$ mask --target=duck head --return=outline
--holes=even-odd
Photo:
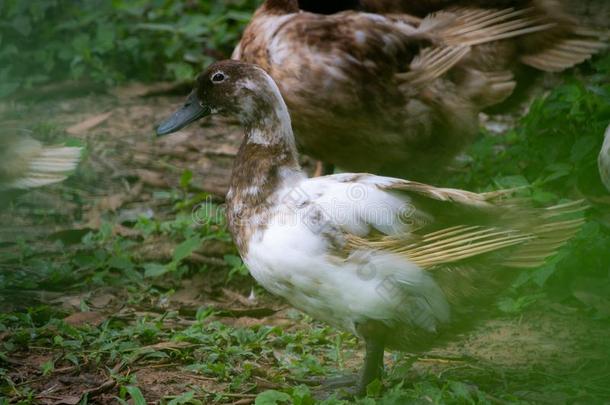
[[[273,126],[274,122],[290,129],[290,122],[287,109],[276,84],[266,72],[258,66],[237,61],[227,60],[212,64],[196,78],[195,87],[186,100],[185,104],[157,127],[157,135],[162,136],[175,132],[199,119],[212,114],[217,114],[236,117],[246,129],[259,125]],[[268,128],[277,130],[278,128]]]
[[[160,136],[170,134],[201,118],[213,114],[237,117],[245,131],[245,136],[240,153],[250,150],[264,149],[272,155],[287,157],[287,165],[298,167],[297,151],[288,109],[275,82],[263,69],[256,65],[232,60],[225,60],[213,64],[197,77],[194,88],[184,105],[158,126],[156,133]]]

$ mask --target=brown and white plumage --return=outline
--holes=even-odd
[[[157,128],[159,136],[171,133],[200,118],[213,113],[236,116],[245,129],[246,134],[236,159],[227,199],[227,212],[229,227],[241,256],[255,279],[269,291],[284,298],[294,306],[316,318],[359,335],[366,341],[367,356],[360,386],[361,393],[373,379],[381,377],[384,348],[415,350],[429,346],[482,316],[492,306],[491,300],[507,286],[520,269],[540,265],[578,231],[583,221],[581,213],[586,207],[580,201],[540,209],[508,190],[480,194],[454,189],[442,188],[395,178],[349,173],[310,178],[300,169],[288,109],[274,81],[261,67],[234,61],[224,61],[212,65],[198,77],[195,87],[184,106]]]
[[[21,132],[12,130],[5,130],[0,135],[0,190],[19,189],[27,189],[39,187],[61,182],[76,168],[81,156],[81,147],[45,146],[38,141]]]
[[[361,0],[359,8],[364,11],[380,13],[406,13],[421,17],[436,12],[457,7],[468,7],[484,9],[503,8],[528,8],[534,16],[553,25],[550,29],[517,40],[519,48],[519,60],[524,64],[543,71],[552,72],[561,71],[581,63],[600,50],[603,46],[602,39],[608,40],[608,33],[600,29],[592,29],[581,25],[576,17],[566,12],[563,2],[556,0],[407,0]]]
[[[450,163],[452,158],[477,136],[479,110],[507,100],[516,86],[512,70],[519,60],[543,68],[541,59],[524,45],[527,37],[543,43],[538,34],[555,30],[557,22],[531,8],[513,9],[452,8],[435,12],[422,18],[401,14],[380,15],[351,11],[323,15],[299,11],[297,0],[267,0],[255,14],[232,58],[257,64],[269,72],[279,85],[291,112],[297,141],[304,152],[343,169],[393,175],[405,175],[417,179],[425,178]],[[602,48],[604,44],[588,38],[577,52],[567,52],[576,44],[570,39],[557,51],[542,47],[554,56],[545,59],[549,71],[563,64],[567,67]],[[579,55],[576,61],[565,60],[566,56]]]

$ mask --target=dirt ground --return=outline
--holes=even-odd
[[[163,212],[168,209],[152,198],[156,191],[176,187],[185,168],[193,172],[192,186],[220,201],[226,191],[231,165],[242,135],[233,124],[217,121],[203,125],[194,125],[168,137],[156,140],[153,134],[153,126],[181,104],[188,89],[162,84],[151,86],[133,84],[105,93],[78,94],[70,98],[53,87],[39,93],[37,102],[16,102],[0,105],[2,115],[29,128],[35,123],[53,126],[86,144],[87,153],[77,176],[58,188],[36,191],[24,199],[23,210],[40,206],[54,210],[53,218],[34,216],[21,217],[14,212],[1,214],[0,253],[16,249],[15,234],[36,242],[40,249],[50,248],[45,242],[50,234],[64,239],[99,227],[105,217],[130,217],[149,210]],[[594,320],[576,308],[542,302],[518,316],[506,316],[487,322],[470,334],[458,337],[451,344],[423,354],[387,355],[391,378],[405,378],[408,384],[424,381],[431,376],[453,378],[483,388],[502,385],[519,400],[534,403],[586,403],[591,393],[610,399],[610,330],[604,322]],[[126,303],[126,291],[119,288],[97,289],[93,291],[37,292],[35,300],[76,312],[84,295],[91,304],[91,319],[72,318],[67,320],[77,325],[84,322],[99,324],[110,317],[129,321],[142,314],[176,310],[179,316],[167,321],[179,327],[193,322],[195,309],[203,305],[213,306],[224,314],[214,318],[231,326],[278,325],[294,330],[311,328],[311,322],[293,318],[287,305],[261,293],[254,302],[249,296],[252,281],[238,285],[226,284],[222,256],[232,250],[229,243],[208,243],[199,250],[194,261],[216,268],[213,273],[184,280],[168,302],[139,306]],[[56,353],[48,348],[32,348],[27,352],[9,353],[9,376],[15,384],[27,384],[34,390],[38,402],[48,404],[77,404],[85,391],[99,403],[115,403],[116,389],[110,370],[101,370],[93,365],[79,367],[64,365],[48,377],[41,375],[41,366]],[[227,393],[229,382],[216,380],[184,369],[185,364],[161,362],[135,365],[128,373],[135,374],[149,404],[196,386],[210,393],[225,393],[224,400],[234,404],[253,404],[257,391]],[[173,241],[160,240],[140,248],[139,255],[149,260],[172,257]],[[358,347],[346,347],[345,367],[354,372],[363,356]],[[271,381],[271,369],[255,378],[259,389],[283,387]],[[17,298],[7,295],[0,302],[4,312],[22,306]],[[118,224],[113,231],[129,235],[130,229]],[[406,372],[398,365],[412,362]],[[165,349],[172,350],[174,342],[167,342]],[[310,171],[314,164],[305,161]]]

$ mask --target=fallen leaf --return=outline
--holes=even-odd
[[[164,177],[161,173],[150,170],[142,169],[136,169],[136,173],[143,183],[150,186],[157,187],[167,187],[168,183]]]
[[[126,227],[120,224],[115,224],[113,227],[113,234],[125,237],[136,237],[141,235],[141,232],[132,228]]]
[[[160,342],[156,344],[151,345],[142,347],[141,349],[147,349],[158,350],[156,351],[162,350],[177,349],[191,347],[195,345],[189,342],[181,341],[166,341],[164,342]]]
[[[101,124],[109,118],[112,114],[112,112],[108,112],[106,113],[100,114],[90,117],[79,123],[71,126],[66,129],[66,132],[72,135],[79,135],[83,134],[89,130]]]
[[[222,288],[222,292],[231,300],[231,303],[237,302],[247,307],[252,307],[256,305],[257,304],[256,299],[251,299],[242,295],[237,292],[224,288]]]
[[[53,403],[55,405],[75,405],[81,402],[81,397],[79,396],[67,396],[58,400]]]
[[[115,298],[115,296],[111,294],[103,293],[102,294],[96,295],[92,298],[89,301],[92,307],[99,308],[106,308]]]
[[[100,199],[97,206],[99,210],[104,211],[115,211],[123,205],[127,199],[128,196],[124,193],[119,193]]]
[[[72,326],[80,326],[85,324],[89,324],[93,326],[98,326],[106,320],[106,316],[100,313],[96,312],[77,312],[64,318],[64,322]]]

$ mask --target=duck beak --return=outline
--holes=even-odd
[[[172,114],[169,118],[164,121],[157,127],[156,132],[157,136],[162,136],[170,134],[179,130],[191,123],[201,118],[210,114],[210,108],[202,104],[193,90],[188,97],[184,105],[178,110]]]

